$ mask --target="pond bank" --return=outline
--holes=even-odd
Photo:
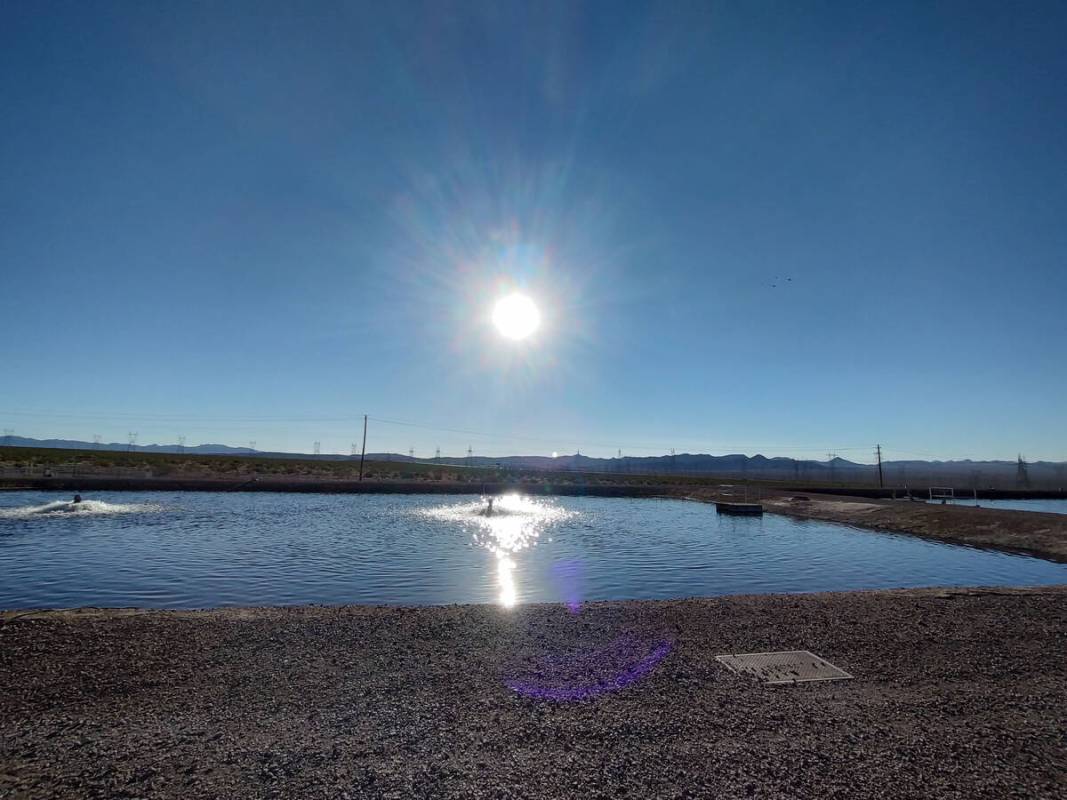
[[[782,495],[763,500],[767,511],[803,518],[842,523],[879,531],[903,533],[950,543],[1024,554],[1067,563],[1067,515],[1060,514],[952,505],[940,505],[902,500],[877,500],[809,495]]]
[[[0,638],[0,796],[290,797],[659,797],[682,796],[1060,798],[1067,780],[1067,660],[1067,586],[1037,590],[939,590],[733,597],[685,601],[598,603],[572,615],[564,606],[396,608],[383,607],[234,609],[199,612],[80,611],[1,615]],[[808,648],[856,676],[852,681],[767,687],[728,672],[713,659],[720,653]],[[581,702],[556,702],[523,695],[536,684],[592,688]]]

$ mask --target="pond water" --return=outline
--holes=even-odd
[[[498,497],[491,517],[479,498],[433,495],[324,495],[265,493],[99,493],[76,506],[51,493],[0,492],[0,609],[86,606],[192,608],[239,605],[326,604],[408,604],[565,602],[575,606],[587,600],[665,598],[745,593],[794,592],[945,585],[1027,585],[1067,583],[1067,565],[786,517],[738,518],[717,515],[714,506],[676,500]]]

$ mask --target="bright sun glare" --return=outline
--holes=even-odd
[[[494,307],[492,315],[493,324],[504,337],[515,340],[520,340],[529,336],[537,330],[540,325],[541,315],[535,303],[527,296],[520,293],[514,293],[499,300]]]

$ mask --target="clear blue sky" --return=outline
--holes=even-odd
[[[360,414],[495,435],[484,437],[372,423],[369,449],[488,453],[723,451],[869,459],[869,446],[881,441],[892,455],[1067,458],[1067,5],[1060,3],[445,3],[420,3],[2,3],[0,10],[0,424],[24,435],[171,442],[257,442],[260,449],[348,451]],[[507,344],[487,323],[492,302],[518,286],[540,303],[546,322],[534,340]]]

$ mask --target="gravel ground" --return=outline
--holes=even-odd
[[[560,606],[497,607],[232,609],[200,612],[83,611],[0,615],[0,797],[455,797],[1052,798],[1067,797],[1067,587],[1036,590],[928,590],[592,604],[575,614]],[[769,687],[731,673],[713,659],[719,653],[809,648],[857,677],[847,681]]]

